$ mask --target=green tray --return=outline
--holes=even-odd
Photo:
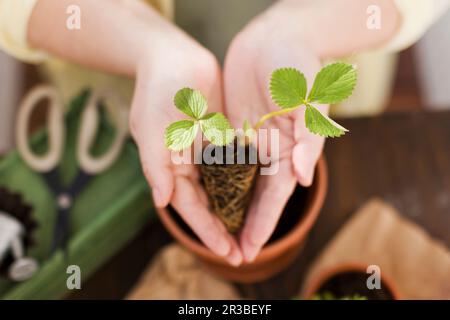
[[[28,168],[15,150],[0,160],[0,186],[21,194],[27,203],[33,206],[33,215],[40,225],[35,233],[36,245],[27,252],[39,261],[40,269],[30,280],[17,284],[0,277],[0,299],[55,299],[62,298],[70,292],[65,284],[69,275],[66,272],[68,265],[78,265],[81,269],[81,280],[85,280],[138,233],[150,220],[156,217],[151,201],[149,190],[143,177],[136,148],[132,141],[127,141],[120,157],[110,169],[95,177],[75,200],[70,216],[71,233],[68,248],[69,254],[67,258],[62,251],[50,254],[54,224],[56,216],[55,198],[48,188],[41,175]],[[67,137],[65,152],[60,168],[60,173],[65,182],[69,182],[76,174],[75,145],[80,114],[90,92],[86,91],[72,101],[70,111],[66,117]],[[103,113],[99,133],[93,153],[101,153],[110,145],[115,132]],[[42,130],[32,137],[31,146],[38,152],[43,152],[46,148],[46,131]]]

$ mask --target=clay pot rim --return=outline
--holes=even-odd
[[[271,259],[280,252],[283,252],[293,247],[301,241],[312,227],[319,214],[324,202],[328,184],[328,175],[326,163],[324,156],[321,156],[317,164],[316,169],[315,181],[311,187],[312,189],[308,198],[311,199],[307,204],[304,215],[292,229],[283,237],[263,247],[259,255],[253,262],[248,264],[256,264],[263,263]],[[202,243],[193,238],[185,232],[171,216],[166,208],[157,210],[161,220],[164,225],[172,235],[183,245],[196,254],[202,257],[206,260],[223,265],[230,266],[224,258],[215,254]],[[244,262],[243,265],[247,264]]]
[[[345,262],[332,267],[327,268],[321,272],[307,283],[306,288],[303,292],[302,297],[305,299],[310,300],[317,292],[321,286],[331,278],[336,275],[340,273],[355,271],[356,272],[360,272],[366,274],[366,271],[369,264],[366,264],[358,262]],[[394,281],[389,276],[382,272],[381,277],[381,281],[386,288],[391,293],[393,300],[400,300],[401,296],[397,287]]]

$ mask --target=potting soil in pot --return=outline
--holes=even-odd
[[[366,282],[367,280],[367,274],[355,271],[348,271],[333,276],[328,280],[318,289],[318,297],[329,294],[338,299],[354,297],[356,295],[367,298],[369,300],[390,300],[394,298],[382,281],[381,285],[381,289],[373,290],[368,289]]]

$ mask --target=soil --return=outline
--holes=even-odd
[[[200,166],[202,181],[209,199],[210,208],[220,219],[224,224],[230,233],[235,233],[240,230],[245,220],[245,215],[251,200],[252,191],[258,172],[259,165],[257,161],[257,153],[255,148],[251,145],[242,146],[235,141],[234,145],[224,147],[220,148],[222,154],[216,155],[219,159],[219,163],[210,161],[207,164],[203,157],[203,162]],[[214,158],[216,149],[211,149],[211,154]],[[226,157],[227,153],[231,157],[227,164]],[[250,154],[254,158],[250,162]],[[240,163],[237,159],[241,159]],[[210,145],[208,148],[214,146]]]
[[[326,293],[330,293],[338,299],[344,297],[350,297],[356,295],[356,294],[360,296],[365,297],[369,300],[392,300],[393,298],[391,293],[384,284],[382,281],[381,285],[381,289],[376,289],[372,290],[368,289],[366,283],[368,275],[357,271],[348,271],[333,276],[321,286],[317,293],[321,295]]]
[[[291,231],[297,223],[299,223],[305,212],[304,208],[308,199],[309,195],[308,189],[298,186],[289,200],[286,206],[275,230],[268,243],[273,242],[281,238]],[[180,217],[172,207],[169,207],[168,210],[174,220],[181,226],[183,230],[193,238],[200,242],[198,238],[184,221]]]

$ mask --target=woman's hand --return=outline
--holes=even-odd
[[[270,74],[276,69],[282,67],[295,67],[305,73],[310,89],[316,73],[320,70],[321,64],[317,55],[308,46],[297,29],[290,30],[285,24],[290,18],[288,13],[275,7],[260,17],[240,33],[233,42],[226,57],[225,70],[225,89],[226,113],[234,127],[241,127],[246,118],[254,125],[262,115],[280,109],[272,102],[269,91]],[[266,123],[265,128],[279,130],[279,154],[273,153],[274,147],[270,145],[272,164],[277,161],[278,171],[273,175],[259,176],[245,225],[240,235],[240,244],[245,261],[253,261],[273,232],[284,207],[298,182],[304,186],[309,186],[312,182],[316,163],[322,151],[324,139],[311,133],[306,129],[304,121],[304,109],[300,109],[286,116],[276,117]],[[328,106],[318,106],[321,111],[327,113]]]
[[[197,171],[193,164],[181,166],[172,163],[169,151],[164,144],[164,131],[168,124],[184,116],[173,106],[173,97],[178,90],[184,87],[191,87],[199,90],[207,97],[211,111],[222,111],[222,76],[216,60],[213,55],[147,5],[138,0],[117,1],[103,0],[47,0],[37,2],[30,20],[28,32],[29,41],[32,46],[64,59],[103,71],[136,78],[136,83],[130,119],[130,128],[138,146],[145,175],[152,189],[155,203],[158,207],[163,207],[171,203],[177,210],[185,221],[205,244],[215,253],[226,258],[233,266],[241,263],[242,257],[236,241],[227,233],[217,217],[208,211],[205,193],[200,186]],[[82,14],[82,28],[74,31],[61,27],[65,25],[67,17],[66,10],[69,5],[78,5]]]
[[[235,127],[240,127],[246,118],[254,124],[263,114],[279,109],[272,103],[268,88],[271,73],[276,69],[282,67],[295,67],[304,73],[311,89],[315,75],[321,69],[320,59],[334,59],[377,47],[390,40],[398,28],[400,19],[394,2],[390,0],[284,0],[278,2],[248,25],[234,40],[227,55],[225,67],[225,90],[226,112]],[[309,186],[312,182],[316,163],[322,151],[324,139],[311,133],[305,128],[303,108],[288,115],[272,119],[266,126],[270,129],[280,129],[279,154],[272,154],[272,161],[277,160],[279,167],[278,174],[260,177],[256,187],[254,198],[248,213],[248,217],[240,238],[240,244],[245,260],[252,261],[272,234],[284,207],[298,182],[304,186]],[[383,28],[375,32],[367,27],[367,8],[372,5],[378,6],[383,13]],[[323,114],[328,112],[328,105],[317,106]]]
[[[138,67],[137,77],[130,122],[132,134],[139,147],[139,151],[145,175],[152,189],[155,204],[159,207],[164,207],[171,203],[184,220],[207,246],[215,253],[226,258],[232,265],[240,265],[242,257],[235,239],[227,233],[219,219],[208,210],[208,203],[206,195],[199,182],[199,176],[194,164],[174,164],[171,159],[171,154],[164,144],[164,130],[171,122],[183,119],[184,115],[174,107],[173,98],[178,90],[184,87],[190,87],[200,90],[207,99],[210,112],[222,112],[222,75],[216,60],[212,54],[184,34],[176,30],[165,32],[165,40],[162,44],[153,46],[147,58],[142,59],[142,63]]]

